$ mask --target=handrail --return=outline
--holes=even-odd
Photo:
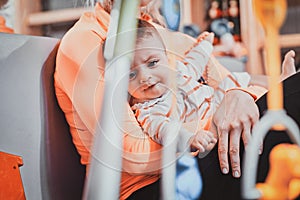
[[[73,21],[79,19],[81,15],[85,12],[93,10],[89,7],[81,7],[79,8],[71,8],[55,10],[39,12],[29,14],[28,18],[27,19],[27,25],[30,26],[38,26],[52,24],[56,23]]]
[[[91,8],[87,7],[80,7],[78,8],[70,8],[55,10],[39,12],[29,14],[28,18],[27,19],[27,25],[30,26],[37,26],[53,24],[58,23],[74,21],[80,18],[80,17],[84,12],[91,11]],[[295,47],[299,47],[300,45],[300,34],[294,33],[296,34],[281,34],[279,37],[279,44],[281,48]]]
[[[279,36],[279,44],[281,48],[294,47],[299,47],[300,45],[300,34],[283,34]]]

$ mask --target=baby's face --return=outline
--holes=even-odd
[[[170,69],[168,65],[168,58],[166,54],[165,48],[160,39],[151,36],[142,39],[137,43],[134,58],[129,76],[129,87],[128,92],[139,102],[143,102],[160,97],[170,88],[170,80],[169,76],[170,72]]]

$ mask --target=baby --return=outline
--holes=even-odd
[[[179,133],[180,142],[185,145],[201,152],[209,151],[217,141],[216,132],[211,122],[212,117],[216,109],[222,100],[226,91],[233,88],[240,87],[246,87],[252,83],[251,76],[247,73],[223,73],[219,78],[213,79],[218,72],[213,66],[207,67],[213,48],[211,41],[213,39],[211,34],[206,34],[198,38],[198,42],[186,54],[185,58],[181,61],[177,61],[176,65],[177,73],[177,77],[176,106],[178,115],[176,117],[182,122],[188,122],[196,120],[203,125],[193,132],[181,127]],[[171,84],[172,80],[169,75],[171,71],[165,46],[157,30],[149,23],[145,21],[139,20],[135,53],[129,76],[129,87],[128,91],[131,97],[130,103],[137,119],[144,131],[155,141],[163,145],[166,143],[170,133],[167,131],[169,123],[173,120],[171,115],[172,105],[172,97]],[[210,76],[213,72],[214,76]]]

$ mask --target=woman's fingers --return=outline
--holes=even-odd
[[[220,165],[221,170],[223,174],[227,174],[229,171],[228,154],[228,129],[224,129],[224,127],[218,127],[219,140],[218,147],[218,153]]]
[[[247,121],[242,122],[243,129],[242,130],[242,139],[245,147],[247,146],[250,140],[251,136],[251,129],[252,125],[250,121],[251,120],[247,120]]]
[[[233,176],[237,178],[241,176],[240,161],[240,140],[242,139],[246,147],[251,137],[251,130],[253,125],[257,122],[259,118],[259,114],[258,109],[252,97],[248,94],[244,92],[240,91],[231,91],[226,93],[224,98],[216,112],[214,116],[214,123],[216,126],[218,131],[219,141],[218,151],[221,170],[226,175],[229,171],[229,158],[230,160],[230,164]]]
[[[240,177],[241,172],[240,167],[240,158],[239,154],[240,148],[241,129],[242,129],[240,124],[239,123],[233,124],[235,123],[230,123],[232,124],[227,126],[225,125],[218,129],[219,137],[219,144],[218,148],[219,160],[222,173],[227,174],[229,171],[229,165],[228,154],[229,156],[232,173],[233,176],[237,178]],[[230,127],[230,129],[228,128],[226,127]]]
[[[232,174],[235,178],[239,178],[241,173],[240,162],[240,145],[241,131],[241,127],[242,126],[238,125],[232,129],[230,134],[230,138],[229,153],[231,166]]]

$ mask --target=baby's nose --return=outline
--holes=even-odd
[[[140,79],[140,84],[143,84],[149,82],[149,81],[151,78],[151,76],[144,76],[144,77]]]
[[[151,74],[148,69],[144,69],[140,71],[140,83],[142,84],[148,82],[151,78]]]

